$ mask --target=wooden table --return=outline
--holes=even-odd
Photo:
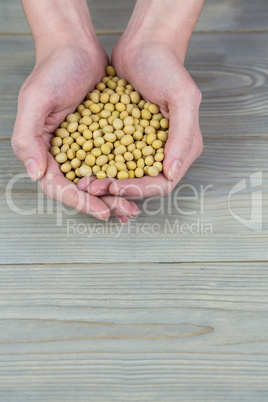
[[[21,6],[17,0],[0,0],[0,178],[1,193],[0,314],[0,401],[37,401],[268,401],[268,206],[268,92],[267,88],[268,54],[268,4],[266,0],[208,0],[190,42],[186,66],[203,93],[200,121],[204,139],[204,152],[190,169],[175,191],[164,198],[138,202],[142,212],[137,220],[123,227],[112,218],[105,226],[94,219],[62,208],[60,204],[48,201],[39,188],[26,177],[23,165],[13,154],[10,142],[15,117],[18,91],[34,65],[34,46]],[[92,1],[90,6],[95,26],[102,44],[109,53],[127,24],[134,1]]]

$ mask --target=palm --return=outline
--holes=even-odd
[[[198,121],[198,107],[194,109],[192,99],[188,99],[187,93],[188,87],[187,83],[192,81],[189,75],[182,64],[177,57],[166,45],[162,45],[158,43],[147,42],[136,47],[126,46],[123,41],[119,41],[113,52],[112,62],[116,69],[119,76],[126,78],[145,99],[151,102],[158,104],[162,113],[165,117],[170,118],[170,138],[166,145],[164,165],[164,173],[159,174],[155,179],[147,175],[141,179],[135,179],[120,181],[120,188],[124,188],[124,194],[130,196],[136,197],[141,195],[144,197],[156,195],[163,195],[169,193],[173,189],[192,163],[201,152],[202,144],[201,134]],[[178,152],[178,143],[174,139],[182,126],[183,113],[190,111],[191,117],[191,128],[195,133],[192,148],[181,169],[181,173],[175,181],[168,180],[168,167],[172,158],[176,157],[176,152]],[[118,182],[111,185],[109,189],[112,192],[118,188]],[[185,146],[183,142],[187,143],[188,139],[182,139],[181,147]],[[129,191],[126,190],[129,185]]]
[[[119,211],[119,199],[115,201],[115,197],[104,197],[100,199],[78,190],[76,185],[65,178],[54,158],[49,151],[51,139],[55,130],[69,113],[73,112],[79,103],[83,100],[85,96],[103,76],[108,59],[104,51],[98,52],[92,56],[80,49],[71,47],[57,50],[48,58],[37,65],[24,84],[20,93],[18,114],[13,137],[13,149],[19,148],[18,157],[23,154],[25,146],[25,134],[20,132],[19,128],[28,117],[26,108],[22,106],[27,104],[28,112],[33,114],[34,124],[31,128],[35,137],[34,150],[35,156],[42,166],[45,173],[39,182],[45,193],[50,197],[62,202],[71,207],[100,218],[108,218],[111,213],[117,216],[123,216],[125,210],[138,211],[134,203],[130,204],[126,201]]]

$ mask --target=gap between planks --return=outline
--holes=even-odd
[[[244,29],[246,30],[198,30],[193,32],[192,35],[205,34],[264,34],[268,33],[268,30],[264,29],[256,30],[257,29],[252,30],[248,30]],[[119,35],[123,34],[125,30],[121,29],[122,30],[97,30],[95,31],[97,35]],[[3,36],[32,36],[31,32],[17,33],[13,32],[15,33],[2,32],[1,34],[0,32],[0,37]]]
[[[196,261],[182,262],[178,261],[154,262],[118,262],[114,263],[106,262],[97,262],[87,263],[83,262],[69,263],[39,263],[41,262],[33,263],[8,263],[0,264],[0,269],[5,267],[30,266],[28,267],[35,266],[56,266],[60,267],[71,266],[84,266],[93,265],[102,266],[106,266],[117,265],[115,266],[132,265],[130,266],[136,265],[149,266],[153,264],[156,265],[169,265],[192,266],[190,267],[204,265],[208,266],[223,265],[221,266],[228,265],[251,265],[256,264],[261,265],[268,266],[268,260],[250,261],[246,260],[234,261],[230,260],[222,261],[224,260],[218,261],[214,261]]]

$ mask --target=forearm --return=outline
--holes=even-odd
[[[171,45],[175,45],[175,49],[183,60],[183,62],[186,53],[189,40],[196,24],[205,1],[206,0],[137,0],[133,13],[127,28],[127,35],[143,35],[148,41],[152,38]]]
[[[36,48],[36,53],[37,59],[41,54],[45,53],[57,45],[63,45],[71,42],[77,42],[81,47],[88,46],[90,42],[96,38],[95,33],[87,5],[86,0],[22,0],[22,4],[29,24],[32,32]]]

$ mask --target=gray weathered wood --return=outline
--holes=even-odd
[[[237,34],[213,35],[200,34],[192,37],[190,43],[186,61],[186,66],[199,86],[203,94],[203,100],[200,112],[201,129],[205,138],[211,137],[250,136],[267,136],[268,115],[267,96],[267,81],[266,77],[268,65],[268,34],[247,34],[241,35]],[[0,138],[7,138],[11,136],[15,118],[18,90],[34,66],[34,47],[31,37],[1,37],[0,42],[1,57],[0,64],[0,115],[1,121]],[[109,55],[118,38],[118,35],[101,35],[100,39]]]
[[[245,32],[252,31],[260,32],[267,31],[268,5],[266,1],[262,0],[255,0],[254,2],[250,0],[206,0],[206,2],[196,27],[195,32],[232,31],[241,31]],[[125,30],[135,4],[135,0],[88,0],[89,7],[95,28],[99,32],[103,32],[112,31],[116,32]],[[0,0],[0,34],[16,33],[29,34],[30,31],[19,0]]]
[[[139,264],[37,265],[1,266],[0,305],[0,399],[4,401],[42,400],[73,401],[95,400],[100,401],[173,401],[177,400],[190,401],[266,401],[268,393],[267,333],[268,329],[268,264],[205,264]]]
[[[46,204],[46,198],[38,188],[36,183],[32,183],[27,177],[19,178],[1,202],[0,217],[5,222],[2,231],[1,260],[6,263],[63,262],[106,262],[111,261],[130,262],[171,261],[212,261],[243,260],[248,261],[263,260],[267,259],[268,213],[268,177],[266,172],[267,160],[266,140],[207,139],[202,155],[191,168],[175,191],[163,199],[155,198],[149,201],[138,201],[142,213],[136,220],[123,227],[113,219],[105,224],[79,213],[70,216],[70,209],[65,213],[59,203]],[[234,185],[258,171],[263,172],[262,186],[257,189],[263,191],[263,204],[262,213],[260,209],[251,229],[244,226],[232,216],[228,208],[228,195]],[[13,154],[9,142],[1,141],[1,163],[0,190],[4,196],[6,188],[11,188],[13,178],[25,170],[22,164]],[[251,189],[248,183],[247,191],[240,191],[230,199],[230,207],[233,212],[245,219],[250,219],[251,209]],[[253,230],[261,218],[263,223],[262,232],[256,235]],[[206,191],[202,197],[202,188],[208,187]],[[179,189],[186,184],[186,190]],[[186,200],[179,197],[191,197]],[[14,248],[18,253],[11,253]],[[204,206],[202,211],[202,198]]]

